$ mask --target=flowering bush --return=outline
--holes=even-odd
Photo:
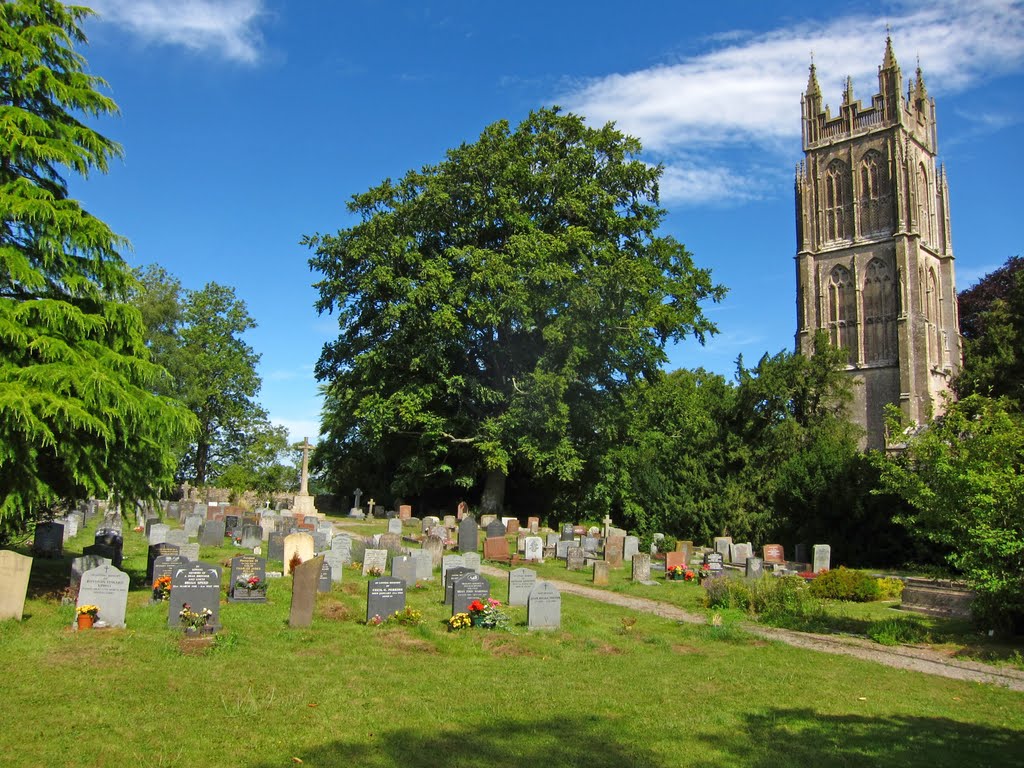
[[[683,576],[684,580],[688,582],[692,582],[696,577],[695,573],[692,569],[688,568],[684,570]]]
[[[156,579],[152,585],[153,593],[153,600],[162,601],[168,599],[171,588],[171,576],[165,575]]]
[[[506,613],[500,610],[501,602],[488,597],[486,603],[476,600],[469,604],[468,611],[473,625],[489,629],[506,629],[510,619]]]
[[[666,577],[672,580],[681,579],[683,575],[684,571],[683,566],[679,565],[675,565],[667,568],[666,571]]]
[[[94,618],[99,614],[99,607],[91,604],[83,604],[85,605],[78,606],[76,610],[77,615],[90,615]]]
[[[702,581],[706,579],[711,575],[711,571],[710,564],[704,562],[701,567],[698,573],[699,575],[699,579]]]
[[[416,626],[422,623],[422,613],[407,606],[404,610],[396,612],[388,619],[388,623],[392,623],[407,626]]]
[[[457,613],[450,617],[447,621],[449,631],[459,631],[472,626],[472,621],[468,613]]]

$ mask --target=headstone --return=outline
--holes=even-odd
[[[415,566],[416,578],[417,581],[425,581],[433,579],[433,571],[434,565],[433,558],[430,553],[423,550],[413,550],[410,555]]]
[[[504,537],[506,534],[506,527],[500,520],[496,519],[487,524],[485,531],[486,538],[491,538]]]
[[[539,529],[540,522],[539,517],[532,516],[528,518],[527,526],[531,533],[537,533]]]
[[[298,556],[303,563],[314,558],[314,544],[312,536],[306,533],[295,533],[284,537],[283,558],[284,574],[287,575],[292,572],[291,562],[294,555]]]
[[[167,538],[170,531],[169,525],[162,523],[155,523],[150,526],[148,536],[148,541],[150,546],[161,544],[167,542]]]
[[[371,571],[375,571],[382,576],[386,573],[388,551],[385,549],[366,549],[364,553],[362,564],[362,576],[371,575]]]
[[[771,563],[781,563],[785,562],[785,555],[783,546],[780,544],[768,544],[763,546],[762,551],[762,557],[764,562]]]
[[[807,544],[803,542],[798,542],[794,548],[794,558],[797,562],[804,563],[808,562]]]
[[[240,515],[228,514],[224,516],[225,529],[225,533],[228,538],[234,538],[240,535],[241,521]]]
[[[651,580],[651,556],[646,553],[640,553],[638,552],[633,554],[631,559],[632,565],[632,581],[637,582],[646,582]]]
[[[295,628],[311,627],[316,600],[316,596],[322,572],[323,556],[307,560],[296,567],[293,573],[292,594],[289,617],[289,626]]]
[[[347,564],[352,563],[352,540],[350,536],[346,534],[342,534],[334,537],[330,542],[330,546],[333,551],[340,552],[343,562]]]
[[[566,569],[573,571],[583,570],[584,565],[584,550],[579,546],[569,546],[566,552]]]
[[[153,562],[151,578],[149,580],[150,586],[163,576],[173,577],[174,572],[179,569],[187,566],[191,561],[179,554],[177,555],[162,555],[155,558]]]
[[[456,516],[459,521],[469,514],[469,507],[467,503],[462,501],[457,505]]]
[[[530,536],[525,538],[524,545],[524,556],[527,561],[539,562],[543,560],[543,540],[538,536]]]
[[[752,546],[748,543],[735,543],[730,545],[730,563],[745,565],[747,558],[752,557]]]
[[[480,573],[482,559],[480,553],[470,552],[463,555],[464,566],[477,573]]]
[[[510,557],[508,542],[503,536],[499,537],[489,537],[484,540],[484,558],[488,560],[497,561],[508,561]]]
[[[317,590],[319,592],[325,593],[330,592],[333,581],[331,567],[323,555],[319,559],[322,561],[321,570],[318,583]]]
[[[830,556],[831,550],[830,545],[824,544],[817,544],[813,546],[813,572],[817,573],[830,568]]]
[[[62,542],[65,543],[72,538],[78,533],[80,527],[79,522],[79,517],[73,514],[70,514],[65,517],[61,523],[63,527],[62,534]]]
[[[167,534],[164,542],[180,547],[188,543],[188,537],[183,529],[171,529]]]
[[[402,538],[400,534],[387,533],[379,536],[378,547],[387,551],[393,554],[400,554],[402,550]]]
[[[185,603],[189,604],[192,611],[199,612],[208,609],[213,611],[208,626],[218,629],[220,625],[219,615],[221,580],[221,568],[207,563],[199,562],[188,564],[179,568],[172,573],[171,593],[169,598],[168,627],[176,628],[180,626],[180,613]]]
[[[520,529],[520,525],[519,520],[515,518],[511,518],[505,523],[506,531],[506,535],[513,535],[518,534]]]
[[[508,598],[507,602],[509,606],[527,606],[529,595],[536,583],[536,572],[526,568],[520,568],[511,571],[508,576]]]
[[[672,552],[666,553],[665,565],[666,569],[680,566],[684,568],[687,568],[689,564],[687,558],[685,557],[685,553],[676,551],[677,552]]]
[[[230,581],[228,586],[229,602],[266,602],[266,589],[258,590],[252,590],[247,586],[252,578],[258,579],[262,584],[266,585],[266,562],[264,558],[252,555],[239,555],[231,559]]]
[[[490,596],[490,582],[484,577],[474,572],[453,580],[452,587],[452,615],[467,612],[468,607],[473,601],[478,600],[484,603]]]
[[[444,555],[441,561],[441,580],[443,585],[447,584],[447,574],[450,569],[458,567],[464,568],[465,564],[464,555]]]
[[[610,568],[608,562],[602,560],[593,562],[593,584],[597,586],[607,586],[609,583]]]
[[[560,539],[562,541],[573,541],[575,536],[574,531],[575,526],[569,522],[562,525]]]
[[[458,526],[458,519],[453,515],[445,515],[443,519],[442,523],[445,528],[449,530],[455,530]]]
[[[84,555],[72,560],[70,576],[70,586],[76,588],[79,586],[82,574],[88,570],[104,565],[111,565],[112,561],[108,558],[103,557],[96,555]]]
[[[413,560],[411,556],[397,556],[392,559],[391,574],[393,578],[402,579],[408,587],[415,585],[417,578],[416,564]]]
[[[176,555],[180,555],[180,549],[178,546],[165,543],[161,543],[156,545],[150,545],[148,549],[147,562],[147,583],[151,584],[153,581],[153,566],[156,558],[160,556]]]
[[[241,547],[250,549],[262,545],[263,541],[263,529],[258,525],[243,525],[241,535]]]
[[[459,524],[458,535],[458,548],[460,552],[474,552],[478,551],[478,528],[476,522],[473,517],[466,515]]]
[[[761,558],[753,557],[751,556],[746,559],[745,564],[745,578],[760,578],[763,574],[763,562]]]
[[[331,578],[333,583],[340,583],[342,580],[342,575],[346,564],[341,551],[333,549],[329,549],[323,554],[325,563],[329,565],[331,569]]]
[[[617,568],[623,564],[625,536],[614,535],[607,538],[605,544],[605,560],[609,563],[610,567]]]
[[[712,577],[724,576],[723,563],[724,558],[721,552],[715,551],[713,552],[708,552],[704,555],[703,564],[708,575]]]
[[[116,567],[121,563],[121,551],[112,547],[101,544],[94,544],[82,548],[82,552],[83,556],[88,556],[93,555],[105,558],[110,560],[112,565]]]
[[[584,536],[581,542],[584,552],[588,554],[594,554],[598,551],[599,543],[599,538],[592,536]]]
[[[391,577],[380,577],[369,581],[367,585],[367,603],[366,622],[371,621],[375,616],[387,621],[395,613],[404,611],[406,605],[406,585],[403,580]]]
[[[422,551],[426,552],[430,555],[434,568],[440,565],[444,556],[444,541],[438,537],[434,536],[428,536],[422,543]]]
[[[219,547],[224,545],[225,533],[225,525],[223,521],[217,520],[208,520],[202,524],[199,535],[199,542],[201,546]]]
[[[63,555],[64,525],[54,522],[44,522],[36,525],[33,547],[33,551],[38,557],[59,558]]]
[[[623,542],[623,558],[624,562],[632,562],[632,555],[639,553],[639,538],[635,536],[625,536]]]
[[[402,523],[401,519],[397,518],[393,518],[388,521],[388,533],[394,534],[401,535],[402,531]]]
[[[1,550],[0,555],[0,620],[13,618],[20,621],[22,618],[32,562],[32,558],[7,550]]]
[[[434,516],[428,516],[423,518],[421,525],[421,535],[427,535],[432,534],[433,528],[440,525],[440,521],[438,517]]]
[[[199,534],[203,521],[203,518],[197,515],[188,515],[184,521],[183,528],[188,538],[197,538]]]
[[[77,606],[88,605],[96,605],[99,609],[97,620],[111,627],[125,628],[125,618],[130,578],[127,574],[109,564],[83,572],[77,600]]]
[[[445,603],[450,606],[452,598],[452,586],[455,581],[465,575],[474,573],[470,568],[459,566],[448,569],[445,575]]]
[[[676,552],[680,553],[683,557],[682,565],[688,567],[694,551],[692,541],[677,541]]]
[[[559,540],[555,546],[555,558],[564,560],[567,558],[569,549],[577,546],[575,540],[569,540],[567,541]]]
[[[319,530],[311,531],[310,533],[313,543],[314,553],[319,554],[324,552],[327,548],[328,544],[327,535],[323,532]]]
[[[730,557],[730,547],[732,543],[732,537],[715,537],[713,541],[713,549],[722,555],[723,559]]]
[[[179,546],[179,554],[186,559],[194,562],[200,560],[199,553],[200,546],[198,542],[191,542]]]
[[[561,611],[561,599],[559,590],[549,582],[540,582],[535,585],[528,598],[527,615],[527,624],[529,629],[554,629],[560,627]]]
[[[479,523],[478,522],[479,527],[484,529],[493,521],[497,519],[497,515],[491,514],[485,514],[480,516]]]

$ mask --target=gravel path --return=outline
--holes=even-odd
[[[839,655],[845,655],[894,667],[955,679],[994,684],[1017,691],[1024,691],[1024,671],[1006,667],[996,667],[978,662],[950,658],[933,650],[908,646],[886,647],[865,639],[848,636],[814,634],[769,627],[745,621],[741,626],[751,634],[797,647]],[[640,597],[628,596],[605,590],[562,581],[550,580],[560,591],[677,621],[695,624],[706,624],[706,618],[671,605]],[[507,577],[507,571],[483,565],[480,570],[488,575],[503,578]]]

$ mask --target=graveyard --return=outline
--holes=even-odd
[[[681,761],[755,766],[850,765],[1017,765],[1024,745],[1024,693],[994,684],[948,679],[773,642],[747,630],[743,611],[708,609],[699,579],[670,581],[657,556],[634,552],[623,562],[635,539],[571,526],[547,533],[466,516],[448,531],[450,546],[435,547],[440,518],[325,519],[213,507],[203,515],[183,502],[124,521],[93,503],[93,514],[70,515],[69,536],[45,528],[22,557],[33,555],[21,619],[0,622],[0,646],[5,672],[5,765],[274,766],[580,765],[678,765]],[[571,594],[574,583],[685,610],[690,620],[680,621]],[[482,610],[495,600],[504,625],[453,627],[453,615],[473,615],[474,600]],[[893,607],[873,604],[852,615],[836,609],[828,620],[837,626],[882,615]],[[94,628],[77,629],[75,605],[100,605]],[[182,605],[212,614],[195,629],[185,627]],[[687,566],[723,559],[709,548],[687,555]],[[747,575],[727,564],[713,581],[743,581]],[[540,558],[527,557],[526,539],[541,538]],[[170,574],[170,593],[157,598],[153,585]],[[0,586],[7,607],[12,589],[6,566]],[[928,619],[932,628],[957,626],[952,620]]]

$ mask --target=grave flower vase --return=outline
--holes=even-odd
[[[86,613],[77,615],[77,626],[79,630],[91,629],[94,626],[95,616]]]

